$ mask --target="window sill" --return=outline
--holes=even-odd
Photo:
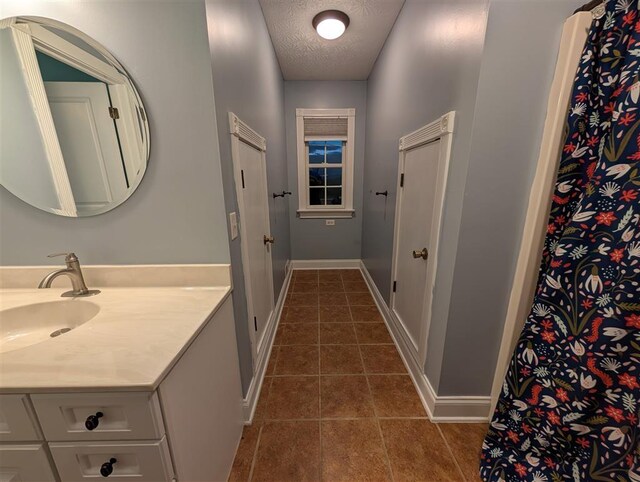
[[[298,209],[297,212],[297,216],[302,219],[312,219],[339,218],[349,219],[355,217],[355,210],[351,209],[338,209],[330,210],[332,209],[320,210]]]

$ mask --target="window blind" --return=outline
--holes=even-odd
[[[304,117],[304,133],[305,139],[332,138],[346,139],[348,134],[348,118],[344,117],[337,117],[333,118],[329,117]]]

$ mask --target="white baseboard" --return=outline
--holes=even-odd
[[[337,269],[360,268],[361,264],[361,260],[357,259],[321,259],[317,260],[291,260],[291,269]]]
[[[282,313],[287,292],[290,284],[291,274],[291,262],[287,261],[285,268],[285,278],[277,301],[271,316],[268,322],[261,347],[258,357],[257,368],[255,372],[246,396],[243,401],[243,412],[245,424],[251,424],[255,411],[261,390],[272,348],[278,324]]]
[[[437,396],[423,369],[414,356],[415,349],[411,344],[400,322],[394,317],[363,262],[359,266],[370,290],[404,362],[416,388],[424,407],[432,421],[440,423],[449,422],[463,423],[478,422],[488,422],[491,404],[491,396]]]

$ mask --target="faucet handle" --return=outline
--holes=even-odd
[[[77,261],[78,259],[74,252],[73,254],[72,252],[70,253],[60,253],[50,254],[46,256],[50,258],[54,257],[65,256],[65,260],[66,262],[73,261]]]

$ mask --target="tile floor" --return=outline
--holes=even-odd
[[[429,421],[409,376],[359,270],[294,270],[253,423],[245,428],[229,481],[328,481],[429,481],[477,481],[478,454],[487,426],[483,424],[434,424]]]

